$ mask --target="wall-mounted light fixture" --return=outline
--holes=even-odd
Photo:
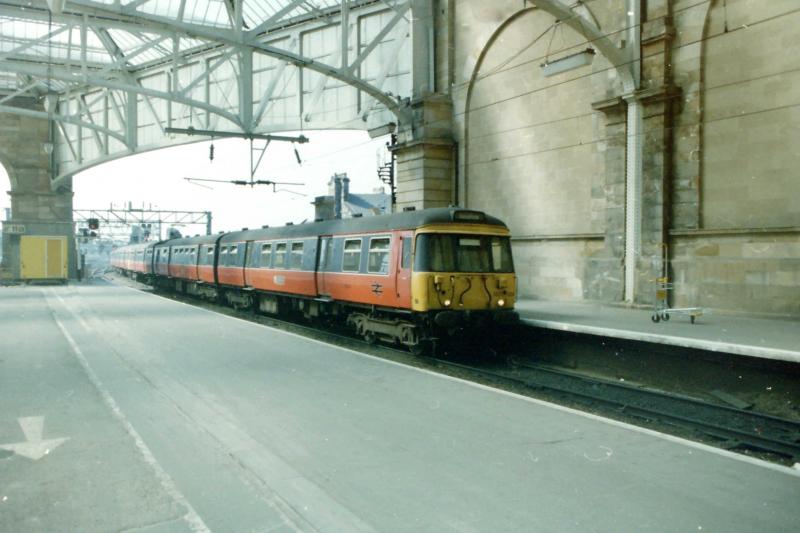
[[[543,75],[547,77],[555,75],[563,72],[592,64],[594,58],[596,53],[594,49],[587,48],[580,52],[562,57],[551,61],[547,61],[541,65]]]

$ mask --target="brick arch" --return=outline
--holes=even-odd
[[[18,181],[14,167],[9,163],[10,159],[1,149],[0,152],[0,166],[7,174],[9,183],[9,187],[7,191],[1,184],[2,190],[0,190],[0,194],[6,195],[17,190]],[[13,218],[13,202],[11,201],[9,196],[8,204],[11,208]]]
[[[17,190],[18,182],[15,171],[14,167],[10,163],[10,158],[4,151],[0,150],[0,164],[5,170],[8,176],[10,184],[10,190],[13,191]]]

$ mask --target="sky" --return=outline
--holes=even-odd
[[[7,192],[10,191],[10,183],[6,169],[0,163],[0,220],[4,220],[5,216],[5,212],[4,208],[10,207],[10,198]]]
[[[242,139],[214,140],[214,161],[209,161],[209,145],[207,141],[138,154],[109,162],[76,174],[73,180],[75,209],[108,209],[112,203],[118,209],[130,202],[133,207],[169,210],[213,211],[213,232],[288,223],[314,219],[313,201],[315,196],[327,194],[327,184],[333,173],[346,173],[351,180],[350,191],[368,193],[382,185],[377,176],[378,163],[389,160],[385,146],[389,136],[371,140],[365,131],[303,131],[310,141],[304,144],[271,142],[254,178],[303,183],[303,186],[278,186],[274,193],[271,186],[244,187],[226,183],[187,182],[184,177],[227,180],[248,180],[250,170],[250,142]],[[183,234],[203,233],[203,228],[195,226],[190,228],[180,228]],[[296,146],[302,162],[299,166],[293,150]],[[255,146],[263,146],[263,142],[255,141]],[[284,134],[297,135],[298,131]]]

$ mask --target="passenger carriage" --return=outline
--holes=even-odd
[[[237,307],[257,309],[265,313],[300,312],[308,318],[339,316],[355,327],[358,333],[371,341],[378,339],[403,344],[415,351],[434,340],[454,333],[464,326],[511,322],[517,318],[513,308],[517,290],[507,226],[483,212],[452,208],[439,208],[380,216],[326,221],[171,240],[154,245],[152,269],[157,282],[166,282],[181,292],[219,299]]]

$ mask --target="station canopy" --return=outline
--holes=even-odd
[[[366,129],[410,117],[406,110],[412,91],[412,27],[412,5],[431,3],[417,0],[1,0],[0,5],[0,111],[44,118],[54,122],[56,181],[107,159],[187,141],[170,135],[170,129],[188,128],[254,133],[266,133],[305,129]],[[19,108],[15,96],[38,96],[42,105]]]

